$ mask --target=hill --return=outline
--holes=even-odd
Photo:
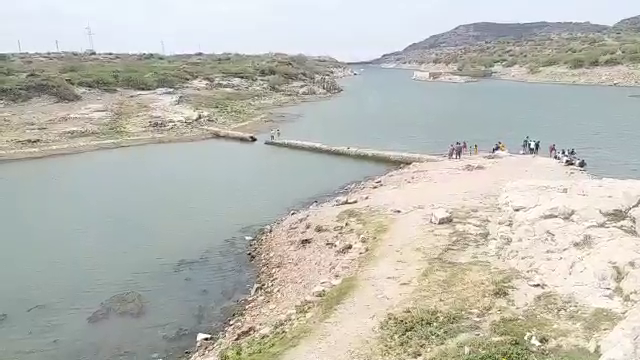
[[[496,23],[484,22],[462,25],[444,33],[431,36],[424,40],[411,44],[402,50],[384,55],[372,61],[373,64],[406,64],[410,65],[441,64],[462,69],[489,69],[497,65],[508,67],[519,65],[533,69],[557,65],[564,65],[574,69],[590,67],[640,63],[640,16],[622,20],[613,26],[595,24],[588,22],[545,22],[523,23]]]

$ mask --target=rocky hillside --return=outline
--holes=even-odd
[[[640,15],[624,19],[613,25],[613,29],[616,31],[633,31],[640,32]]]
[[[498,23],[481,22],[459,26],[447,32],[431,36],[424,40],[410,45],[403,50],[387,54],[371,62],[375,64],[407,64],[411,65],[436,64],[452,65],[460,68],[472,68],[489,69],[498,64],[508,67],[519,65],[534,67],[542,67],[554,65],[566,65],[572,68],[640,63],[640,16],[624,19],[613,26],[593,24],[588,22],[577,23],[573,22]]]

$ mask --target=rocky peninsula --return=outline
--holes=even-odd
[[[296,360],[319,359],[587,359],[618,360],[638,358],[640,331],[640,241],[640,180],[593,179],[586,173],[545,158],[513,155],[501,157],[479,155],[456,161],[438,161],[412,164],[349,188],[343,196],[289,215],[265,229],[255,241],[250,253],[259,268],[259,278],[245,304],[245,311],[229,321],[227,330],[218,337],[200,336],[193,360],[285,359]]]
[[[26,158],[160,142],[187,141],[216,137],[228,130],[249,131],[270,121],[269,110],[275,107],[330,96],[343,91],[335,79],[355,74],[350,68],[332,58],[279,54],[250,55],[232,54],[199,54],[166,56],[155,54],[98,54],[87,53],[0,54],[0,160]]]

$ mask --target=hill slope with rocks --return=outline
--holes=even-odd
[[[601,83],[625,85],[640,85],[640,73],[625,71],[629,69],[637,70],[640,60],[640,15],[622,20],[612,26],[595,24],[588,22],[545,22],[523,23],[496,23],[484,22],[462,25],[444,33],[433,35],[424,40],[411,44],[402,50],[384,55],[372,61],[371,64],[417,68],[432,71],[445,71],[472,72],[478,70],[492,70],[481,74],[496,74],[500,77],[511,73],[516,80],[527,80],[525,76],[534,77],[536,81],[582,82],[578,79],[562,79],[574,75],[588,83]],[[567,71],[600,68],[619,67],[612,70],[601,70],[591,79],[586,79],[587,74],[583,72],[557,72],[557,67]]]

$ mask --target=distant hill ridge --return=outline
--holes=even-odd
[[[599,36],[604,37],[624,33],[636,33],[640,36],[640,16],[635,16],[620,21],[612,26],[596,24],[588,22],[545,22],[519,23],[501,23],[483,22],[461,25],[449,31],[431,36],[421,41],[414,43],[399,51],[383,55],[379,58],[372,61],[372,63],[398,62],[403,60],[412,61],[419,60],[421,54],[427,56],[437,54],[440,49],[447,53],[447,49],[470,47],[491,44],[497,42],[510,42],[514,44],[520,44],[532,40],[574,36],[579,37]]]

